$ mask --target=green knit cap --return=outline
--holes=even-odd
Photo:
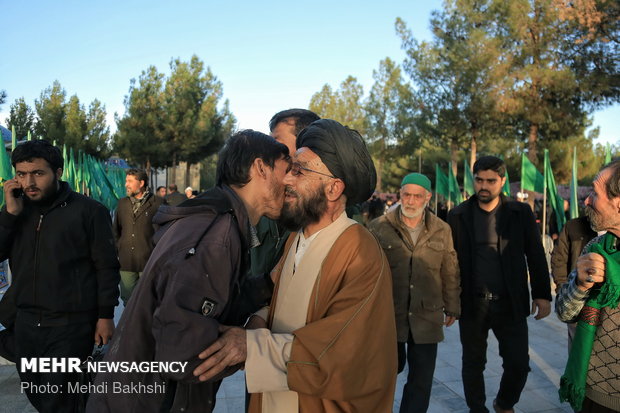
[[[418,173],[410,173],[404,177],[401,183],[401,187],[408,184],[413,184],[418,185],[430,192],[432,192],[431,187],[431,182],[425,175]]]

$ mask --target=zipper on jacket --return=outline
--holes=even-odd
[[[36,307],[37,301],[37,297],[36,278],[38,267],[38,258],[40,235],[40,231],[44,215],[40,213],[40,215],[36,230],[35,243],[34,271],[33,276],[33,293],[34,303]],[[41,312],[39,312],[39,321],[37,326],[41,326]]]

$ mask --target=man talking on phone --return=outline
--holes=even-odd
[[[22,143],[14,149],[11,158],[16,177],[4,183],[5,206],[0,213],[0,260],[8,259],[14,279],[10,287],[11,306],[3,305],[1,311],[15,314],[0,314],[0,319],[14,319],[13,325],[5,326],[14,331],[16,359],[22,387],[34,407],[40,412],[75,412],[77,394],[68,392],[67,383],[77,381],[76,373],[60,372],[33,372],[20,366],[20,359],[60,358],[78,358],[83,361],[93,350],[93,342],[107,344],[114,331],[114,308],[118,302],[119,264],[116,252],[109,212],[103,205],[92,199],[72,191],[68,184],[60,180],[63,170],[63,160],[60,150],[45,140],[36,140]],[[42,388],[60,391],[35,391]]]

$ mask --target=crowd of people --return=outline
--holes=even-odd
[[[25,358],[88,358],[94,343],[109,345],[103,362],[187,362],[183,371],[104,371],[97,374],[92,385],[110,390],[94,392],[86,399],[75,393],[25,392],[39,412],[212,412],[221,380],[241,368],[245,370],[248,412],[392,412],[397,374],[409,366],[399,412],[426,412],[429,406],[438,345],[444,338],[443,329],[458,323],[462,348],[462,377],[466,402],[471,412],[487,412],[484,377],[489,329],[497,338],[504,371],[492,404],[494,412],[513,412],[529,375],[528,315],[538,320],[550,315],[552,298],[549,266],[531,207],[501,195],[507,172],[503,160],[492,156],[481,156],[473,166],[475,195],[448,212],[445,221],[431,211],[432,183],[424,174],[410,173],[402,178],[397,203],[386,209],[377,199],[375,167],[362,137],[355,130],[301,108],[278,112],[269,123],[271,136],[247,129],[231,135],[218,155],[215,187],[197,195],[189,186],[182,195],[174,184],[151,191],[144,170],[126,170],[126,197],[120,199],[112,221],[110,211],[95,201],[75,192],[62,180],[63,160],[60,150],[45,140],[29,141],[17,146],[11,156],[16,178],[4,182],[5,205],[0,214],[0,259],[9,259],[14,281],[0,302],[0,356],[16,361]],[[559,235],[550,266],[557,292],[555,311],[568,325],[570,353],[558,395],[580,412],[620,412],[620,311],[617,304],[620,298],[620,161],[603,166],[586,201],[586,217],[568,222]],[[77,379],[74,372],[33,372],[17,367],[22,382],[63,386]],[[153,392],[113,392],[112,382],[124,386],[160,389]],[[116,327],[113,317],[119,296],[126,306]]]

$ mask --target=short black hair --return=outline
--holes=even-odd
[[[52,170],[63,169],[64,165],[64,160],[61,152],[59,148],[53,145],[48,140],[31,140],[19,144],[13,151],[11,155],[11,162],[13,167],[15,167],[17,163],[26,162],[32,162],[34,159],[39,158],[44,159],[50,166]]]
[[[178,188],[176,184],[175,183],[171,183],[168,185],[168,189],[170,189],[172,191],[178,191]]]
[[[503,178],[506,173],[506,167],[505,162],[501,159],[497,157],[493,156],[483,156],[477,160],[474,164],[473,169],[473,175],[482,170],[491,170],[496,172],[499,176]]]
[[[136,179],[140,181],[144,181],[144,187],[146,188],[148,185],[148,176],[145,170],[137,168],[131,168],[127,170],[126,171],[126,176],[130,175],[135,177]]]
[[[253,130],[244,130],[236,133],[229,138],[225,143],[224,147],[220,150],[216,170],[216,185],[221,186],[222,184],[243,186],[250,181],[249,172],[251,166],[256,158],[262,159],[270,168],[274,168],[276,159],[288,158],[289,154],[288,147],[269,136]]]
[[[301,131],[315,121],[321,119],[317,114],[309,110],[305,109],[293,108],[295,109],[289,109],[276,113],[269,122],[270,131],[273,131],[277,124],[283,121],[290,119],[295,122],[295,136],[298,136]]]
[[[166,188],[165,186],[158,186],[156,190],[157,191],[158,191],[163,188],[163,189],[167,189]]]
[[[608,198],[612,199],[620,196],[620,159],[614,159],[613,161],[605,165],[600,169],[599,174],[604,170],[611,169],[611,175],[605,184],[606,193]]]

